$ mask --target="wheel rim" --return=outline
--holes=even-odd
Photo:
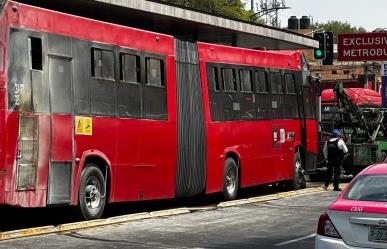
[[[85,200],[86,206],[90,209],[95,209],[99,208],[102,201],[101,190],[101,185],[99,181],[95,176],[92,176],[88,178],[85,189]]]
[[[301,176],[300,171],[301,173],[302,167],[301,162],[298,160],[296,160],[295,165],[295,179],[297,183],[300,183],[301,181]]]
[[[231,168],[227,171],[226,178],[226,187],[227,191],[229,194],[233,194],[235,192],[237,181],[237,173],[235,169],[236,168]]]

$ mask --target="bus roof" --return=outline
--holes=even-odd
[[[219,62],[228,64],[236,64],[253,66],[264,67],[268,67],[282,69],[294,70],[301,71],[301,59],[302,51],[273,51],[257,50],[241,48],[232,47],[228,46],[211,44],[207,43],[198,43],[199,53],[200,59],[210,62]]]

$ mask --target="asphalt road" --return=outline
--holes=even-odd
[[[222,208],[162,218],[156,218],[86,230],[59,235],[48,235],[0,242],[0,248],[10,249],[15,248],[91,248],[201,248],[247,248],[278,249],[282,248],[291,249],[314,249],[314,236],[319,215],[337,196],[338,192],[322,192],[262,203],[244,205],[236,207]]]
[[[56,226],[56,225],[80,221],[83,220],[78,207],[69,206],[42,208],[24,208],[5,206],[0,206],[0,231],[7,231],[34,227],[52,225]],[[188,198],[139,202],[117,203],[109,205],[105,208],[104,218],[143,212],[148,212],[169,209],[183,207],[190,207],[215,206],[220,202],[224,201],[223,195],[219,193],[217,194],[205,195]],[[238,198],[247,198],[282,192],[285,190],[272,186],[260,186],[251,188],[239,189]],[[321,186],[321,183],[308,183],[308,187]]]

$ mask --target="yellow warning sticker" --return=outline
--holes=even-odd
[[[92,118],[90,117],[84,117],[84,135],[92,135],[92,129],[93,127],[92,122]]]
[[[75,134],[79,135],[83,135],[84,133],[84,118],[82,117],[76,116],[75,119]]]

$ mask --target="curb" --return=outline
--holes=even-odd
[[[43,226],[45,227],[40,227],[24,229],[11,231],[5,232],[0,233],[0,241],[13,239],[20,238],[35,236],[40,235],[50,234],[59,232],[59,231],[58,227],[50,226]]]
[[[10,231],[4,232],[0,232],[0,241],[37,236],[57,233],[58,234],[71,232],[86,229],[128,222],[160,217],[165,217],[191,213],[190,208],[178,208],[176,209],[164,210],[151,212],[147,212],[125,215],[102,219],[63,224],[56,226],[47,226]],[[304,194],[312,193],[325,192],[320,186],[312,188],[268,195],[224,202],[218,203],[217,208],[224,208],[270,201],[279,199],[292,197]],[[340,187],[345,188],[347,184],[341,184]]]
[[[247,204],[251,204],[265,202],[281,199],[286,198],[312,193],[326,192],[321,188],[323,187],[312,187],[314,188],[303,189],[299,190],[273,194],[264,196],[254,197],[246,199],[242,199],[238,200],[222,202],[217,205],[217,207],[222,208],[237,206]],[[348,184],[340,184],[340,187],[344,189],[347,185]],[[328,190],[332,190],[333,189],[332,185]]]
[[[30,237],[34,236],[52,234],[56,233],[58,234],[67,233],[79,230],[111,225],[133,221],[148,219],[148,218],[165,217],[183,214],[192,213],[188,208],[178,208],[169,210],[157,211],[148,213],[148,212],[126,215],[118,216],[105,219],[101,219],[88,221],[84,221],[71,223],[63,224],[56,226],[47,226],[17,230],[4,232],[0,232],[0,241],[10,240],[13,239]]]

